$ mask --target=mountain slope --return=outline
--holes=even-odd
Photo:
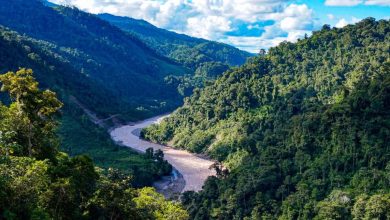
[[[205,39],[196,38],[158,28],[143,20],[139,20],[126,17],[121,17],[108,14],[99,14],[98,16],[116,26],[135,35],[147,43],[151,47],[156,49],[161,54],[169,57],[177,61],[194,70],[201,66],[203,63],[217,62],[231,66],[241,65],[252,55],[246,52],[225,44],[204,40]]]
[[[99,128],[87,119],[83,111],[75,100],[79,100],[83,102],[83,107],[90,109],[99,110],[98,114],[103,116],[120,112],[125,107],[118,98],[107,90],[100,84],[75,70],[68,61],[55,52],[56,46],[44,41],[40,41],[24,36],[20,36],[15,32],[0,26],[0,73],[4,73],[10,71],[15,71],[22,67],[30,68],[34,70],[34,76],[41,82],[40,86],[45,89],[50,88],[58,94],[60,99],[65,105],[62,110],[61,125],[58,132],[63,140],[60,147],[72,156],[83,154],[89,155],[101,168],[115,168],[133,176],[132,181],[133,186],[140,186],[151,185],[154,180],[158,179],[161,172],[159,165],[154,164],[143,156],[128,149],[122,148],[113,143],[105,130]],[[7,97],[3,96],[0,100],[8,102]],[[95,109],[95,105],[100,107]],[[132,115],[136,115],[135,111]]]
[[[205,153],[221,161],[228,170],[219,169],[219,177],[209,179],[201,193],[187,193],[182,199],[193,219],[277,219],[362,219],[385,218],[389,216],[390,198],[389,172],[390,158],[390,21],[367,18],[357,24],[340,29],[325,26],[309,38],[301,40],[296,44],[284,43],[270,50],[268,54],[251,60],[241,67],[228,71],[212,85],[196,92],[184,105],[159,125],[143,131],[143,136],[150,140],[167,143],[196,152]]]
[[[38,0],[27,1],[19,0],[12,1],[0,0],[0,24],[36,39],[46,41],[56,45],[57,53],[67,59],[74,68],[82,74],[92,78],[101,84],[106,89],[126,103],[133,105],[133,109],[142,106],[152,111],[157,111],[165,106],[174,106],[181,101],[180,95],[172,88],[164,83],[164,77],[171,75],[179,75],[191,73],[188,69],[182,67],[178,64],[156,53],[137,38],[115,27],[93,15],[78,10],[74,8],[58,7],[54,8],[45,6]]]
[[[135,189],[132,185],[133,179],[115,169],[104,170],[97,168],[88,156],[80,156],[70,157],[57,149],[60,140],[56,134],[57,121],[56,116],[63,103],[56,98],[56,94],[49,90],[40,90],[38,82],[34,78],[32,70],[21,69],[16,72],[8,72],[0,76],[1,92],[13,98],[9,105],[0,104],[0,132],[1,136],[0,155],[0,219],[138,219],[166,219],[173,215],[178,220],[188,220],[188,214],[176,203],[167,201],[152,188]],[[141,158],[151,166],[171,168],[164,159],[160,151]]]
[[[45,41],[41,41],[25,36],[23,36],[0,25],[0,73],[12,70],[16,70],[21,67],[27,67],[35,70],[36,77],[41,82],[41,86],[45,88],[51,88],[62,95],[61,99],[67,99],[67,96],[73,96],[81,100],[90,108],[94,106],[102,106],[97,113],[104,114],[118,112],[120,108],[115,108],[105,109],[104,107],[107,103],[111,103],[116,107],[120,106],[120,100],[115,96],[104,88],[101,84],[76,70],[69,61],[57,53],[58,47],[55,45]]]
[[[192,93],[192,83],[184,82],[191,85],[184,88],[185,92],[176,91],[179,84],[188,77],[193,75],[193,71],[186,68],[176,62],[157,53],[132,34],[125,32],[94,15],[83,12],[77,9],[58,6],[39,0],[16,0],[10,1],[0,0],[0,73],[15,71],[20,67],[32,68],[42,88],[49,88],[55,91],[65,105],[62,111],[62,124],[58,132],[64,140],[61,148],[71,155],[86,154],[92,157],[98,165],[105,168],[114,167],[134,176],[133,184],[137,186],[150,185],[161,173],[159,168],[149,164],[143,157],[127,149],[121,149],[112,142],[108,134],[88,120],[88,115],[95,114],[99,118],[113,118],[113,120],[139,120],[146,117],[171,110],[181,103],[183,95]],[[226,69],[227,65],[217,64],[217,72]],[[208,65],[204,65],[203,72],[207,72]],[[3,102],[7,102],[7,97],[0,97]],[[108,120],[108,127],[113,124]],[[215,75],[219,73],[209,72]]]

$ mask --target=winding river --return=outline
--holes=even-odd
[[[201,158],[195,155],[183,150],[174,149],[163,145],[148,142],[139,138],[140,131],[144,128],[152,124],[157,123],[167,116],[156,116],[158,117],[151,118],[135,124],[121,126],[114,129],[110,132],[112,139],[119,144],[129,147],[139,152],[145,152],[147,148],[153,148],[154,150],[161,149],[164,153],[165,158],[182,176],[184,178],[185,184],[183,191],[200,191],[207,177],[215,175],[215,171],[208,168],[213,164],[213,161]]]

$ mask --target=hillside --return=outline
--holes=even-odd
[[[160,167],[154,164],[143,156],[128,149],[121,148],[113,143],[104,129],[98,127],[88,120],[83,111],[73,100],[82,100],[84,107],[95,110],[95,106],[100,106],[95,111],[101,115],[108,114],[113,114],[121,111],[124,106],[117,97],[106,90],[97,82],[81,74],[72,67],[69,62],[56,52],[57,46],[44,41],[40,41],[24,36],[20,36],[15,32],[0,26],[0,73],[4,73],[8,71],[15,71],[22,67],[26,67],[34,69],[34,76],[41,82],[40,87],[45,89],[50,88],[58,94],[60,99],[66,105],[62,108],[61,123],[59,133],[63,140],[60,147],[72,156],[86,154],[92,157],[96,163],[103,168],[107,168],[111,167],[133,176],[132,183],[135,186],[140,186],[151,185],[154,180],[158,179],[161,172]],[[0,94],[1,100],[6,103],[10,101],[4,94]]]
[[[191,71],[169,59],[157,54],[140,40],[132,35],[125,32],[100,19],[94,15],[83,12],[77,9],[58,6],[54,8],[45,6],[40,0],[25,1],[21,0],[10,1],[0,0],[0,24],[13,30],[22,35],[26,35],[32,38],[45,41],[54,45],[54,49],[57,54],[67,60],[78,73],[99,83],[99,88],[106,90],[111,94],[117,97],[123,104],[133,106],[127,110],[138,111],[139,115],[166,111],[181,103],[181,97],[174,88],[164,82],[164,78],[169,75],[178,75],[191,74]],[[93,107],[99,112],[100,108],[115,106],[115,102],[107,105],[97,105]]]
[[[1,92],[11,98],[12,102],[7,105],[0,104],[0,219],[41,219],[45,220],[54,219],[166,219],[174,215],[175,219],[182,220],[188,219],[188,215],[178,203],[166,200],[152,188],[135,189],[132,185],[132,177],[112,168],[105,170],[96,167],[89,157],[80,155],[72,157],[58,150],[58,146],[61,141],[56,133],[58,113],[63,104],[58,100],[55,93],[49,90],[39,90],[39,84],[34,78],[32,69],[19,69],[21,70],[0,75]],[[159,168],[168,166],[160,152],[144,156],[143,160],[148,161],[150,166],[154,166]]]
[[[208,74],[212,79],[229,67],[217,62],[205,64],[196,72],[197,76],[193,78],[194,71],[187,68],[177,62],[156,53],[154,48],[150,48],[139,38],[114,26],[94,15],[83,12],[75,8],[70,8],[59,6],[38,0],[25,1],[21,0],[10,1],[0,0],[0,74],[10,71],[16,71],[21,67],[33,69],[36,77],[43,89],[49,88],[58,93],[60,99],[65,105],[62,110],[61,125],[58,131],[62,138],[61,148],[72,156],[82,154],[90,155],[96,164],[104,168],[113,167],[133,176],[133,185],[138,186],[149,185],[161,175],[160,168],[156,167],[136,153],[127,149],[123,149],[114,144],[105,130],[90,122],[84,109],[101,119],[114,118],[106,121],[106,126],[112,126],[113,122],[136,121],[154,115],[172,110],[182,103],[183,96],[192,94],[192,88],[204,86]],[[9,101],[4,95],[0,95],[0,99],[5,103]],[[208,71],[211,67],[215,71]]]
[[[390,150],[390,21],[368,18],[354,25],[349,25],[341,29],[331,28],[325,25],[321,31],[314,32],[312,36],[301,40],[294,44],[286,42],[269,50],[268,54],[252,59],[242,66],[228,71],[212,85],[197,91],[175,112],[158,126],[153,126],[143,131],[143,136],[147,139],[206,154],[222,162],[226,169],[219,167],[217,178],[210,178],[201,193],[186,193],[182,200],[193,219],[385,219],[390,216],[390,184],[389,180]]]
[[[121,104],[119,99],[96,80],[92,79],[76,70],[67,58],[58,53],[59,47],[46,41],[38,40],[25,36],[20,35],[16,32],[1,26],[0,27],[0,72],[3,73],[10,70],[16,70],[21,67],[28,67],[34,69],[36,74],[37,79],[41,82],[41,86],[45,88],[50,87],[62,95],[61,99],[64,100],[68,98],[67,96],[73,96],[82,101],[87,107],[92,108],[95,106],[102,106],[96,109],[97,113],[103,114],[119,112]],[[113,107],[107,108],[105,107],[107,103],[112,103]]]
[[[121,17],[108,14],[98,14],[99,17],[122,29],[131,33],[143,40],[148,45],[153,48],[162,55],[169,57],[191,69],[196,70],[203,66],[212,64],[216,65],[217,63],[232,66],[238,66],[245,63],[246,59],[252,56],[251,54],[228,45],[189,36],[158,28],[143,20],[139,20],[126,17]],[[219,71],[218,75],[223,72]]]
[[[62,138],[61,149],[73,156],[83,154],[90,156],[96,164],[103,168],[112,167],[132,176],[132,185],[137,186],[151,185],[162,174],[160,167],[154,165],[144,157],[128,149],[121,148],[112,142],[106,130],[98,127],[90,121],[81,108],[78,103],[82,103],[82,106],[91,110],[100,118],[104,118],[122,113],[122,117],[128,120],[136,120],[167,109],[156,109],[150,107],[150,102],[141,102],[137,103],[135,98],[131,101],[118,95],[118,91],[113,90],[97,77],[92,77],[78,67],[92,61],[86,54],[77,49],[69,49],[48,41],[33,38],[27,35],[22,35],[18,33],[0,25],[0,75],[9,71],[16,71],[21,67],[34,69],[34,75],[40,83],[42,89],[50,88],[58,94],[60,99],[65,105],[62,109],[61,125],[58,131]],[[0,94],[0,99],[5,103],[10,102],[6,95]],[[139,110],[135,109],[142,105],[146,105]],[[179,103],[179,99],[171,101]],[[5,6],[1,3],[0,8]],[[47,32],[42,35],[49,35]],[[41,13],[49,13],[45,11]]]

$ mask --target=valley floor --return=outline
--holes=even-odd
[[[201,158],[184,150],[180,150],[146,141],[139,138],[140,131],[144,128],[161,120],[164,116],[156,116],[158,117],[151,118],[135,124],[125,125],[114,129],[109,132],[113,140],[119,144],[129,147],[140,152],[145,152],[147,148],[152,148],[155,150],[161,149],[164,153],[164,157],[182,176],[185,182],[185,186],[177,188],[182,188],[182,192],[187,191],[200,191],[207,177],[215,175],[215,171],[208,168],[215,162],[202,158]]]

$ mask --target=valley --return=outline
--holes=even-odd
[[[351,9],[352,20],[325,12],[336,3],[349,2],[328,0],[319,8],[310,1],[206,1],[184,0],[111,1],[55,0],[0,0],[0,220],[30,219],[141,220],[315,220],[390,219],[390,26],[388,1],[361,0],[359,4],[362,8],[369,4],[379,4],[366,9],[375,11],[359,14]]]
[[[113,140],[117,143],[124,146],[129,147],[139,152],[145,153],[146,149],[151,148],[155,150],[162,150],[164,153],[164,157],[183,177],[185,181],[185,185],[182,191],[200,191],[206,179],[210,176],[215,175],[215,172],[209,168],[214,162],[211,160],[204,159],[188,152],[188,151],[176,149],[166,146],[149,142],[139,138],[140,130],[154,124],[156,124],[166,116],[157,116],[134,124],[126,125],[115,128],[110,131],[110,134]]]

